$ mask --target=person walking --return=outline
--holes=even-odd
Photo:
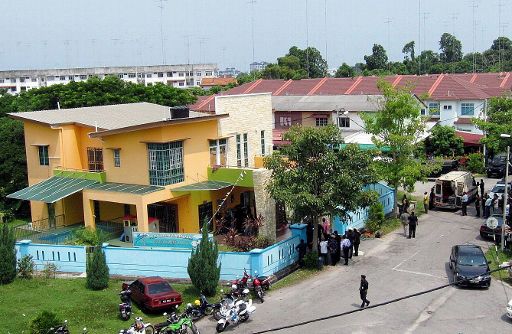
[[[432,187],[430,192],[429,201],[429,209],[432,210],[434,209],[435,193],[435,189],[436,188]]]
[[[461,212],[462,216],[466,216],[467,214],[467,212],[468,196],[466,192],[464,192],[462,197],[461,200],[462,208]]]
[[[479,194],[477,193],[475,197],[475,205],[476,213],[476,217],[480,217],[481,200]]]
[[[484,187],[485,185],[483,179],[481,179],[479,183],[480,191],[481,196],[483,196],[485,188]]]
[[[344,261],[344,265],[348,265],[349,253],[351,246],[350,240],[344,236],[343,235],[342,240],[340,245],[343,255]]]
[[[429,196],[427,192],[424,192],[423,200],[424,210],[426,214],[428,214],[429,206]]]
[[[415,238],[416,226],[417,228],[418,223],[418,219],[413,210],[411,213],[411,214],[408,219],[409,230],[409,234],[408,238]]]
[[[360,239],[361,235],[360,231],[358,229],[354,229],[354,240],[353,244],[354,248],[354,256],[358,256],[358,251],[360,243]]]
[[[296,247],[297,250],[299,254],[299,264],[302,268],[304,265],[304,261],[303,259],[306,253],[306,250],[307,246],[303,239],[301,239],[299,244]]]
[[[360,288],[359,287],[360,296],[362,303],[360,307],[362,308],[366,306],[369,306],[370,302],[367,298],[367,294],[368,288],[369,285],[365,275],[361,275]]]
[[[484,214],[484,218],[488,218],[490,216],[490,212],[492,204],[492,200],[489,195],[486,195],[485,206]]]
[[[400,216],[400,220],[403,227],[404,235],[404,237],[407,237],[407,228],[409,220],[409,214],[407,212],[403,212]]]

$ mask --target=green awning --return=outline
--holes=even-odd
[[[54,203],[59,200],[73,194],[81,191],[85,188],[87,188],[99,182],[90,180],[75,178],[71,178],[55,176],[41,182],[18,191],[7,196],[9,198],[24,200],[28,200],[41,201],[47,203]]]
[[[219,190],[233,185],[232,183],[220,181],[203,181],[205,182],[201,182],[188,185],[172,189],[172,191],[206,191]]]
[[[151,193],[165,189],[164,187],[157,186],[139,185],[133,184],[115,183],[108,182],[104,183],[99,183],[93,184],[87,187],[87,189],[101,190],[103,191],[116,192],[129,193],[134,194],[143,195]]]

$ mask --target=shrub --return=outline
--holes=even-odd
[[[26,279],[30,279],[33,277],[34,267],[35,269],[35,264],[31,255],[24,255],[22,258],[17,261],[17,267],[18,275],[22,278]]]
[[[44,266],[43,271],[42,269],[43,276],[47,279],[54,278],[56,277],[56,273],[58,269],[57,265],[53,263],[49,262],[47,262]]]
[[[261,235],[257,237],[255,245],[258,248],[263,249],[273,244],[273,242],[271,238],[267,236],[261,236]]]
[[[109,277],[109,269],[106,263],[106,258],[101,246],[96,246],[92,255],[87,262],[87,276],[86,285],[88,289],[96,290],[100,290],[104,289],[108,287]]]
[[[475,173],[484,173],[485,171],[485,167],[483,159],[483,155],[480,153],[473,153],[469,155],[467,164],[467,168],[470,172]]]
[[[42,311],[36,318],[31,321],[30,328],[30,333],[35,334],[46,334],[50,332],[50,328],[54,328],[59,326],[63,322],[59,319],[58,319],[56,314],[52,312],[48,311]]]
[[[14,233],[12,228],[9,228],[7,224],[1,224],[3,225],[0,229],[0,284],[7,284],[12,282],[15,278],[17,273],[16,268],[16,261],[15,238]]]
[[[319,257],[318,252],[314,251],[311,251],[313,252],[307,253],[304,257],[304,267],[308,269],[318,269],[318,259]]]
[[[384,210],[383,206],[380,202],[376,202],[370,206],[368,215],[368,219],[366,223],[366,228],[373,232],[374,232],[378,231],[381,227],[385,220]]]
[[[66,241],[66,244],[81,245],[86,245],[93,246],[98,245],[108,240],[108,235],[103,231],[99,229],[95,230],[91,228],[81,228],[74,231],[72,237]]]
[[[193,285],[200,291],[209,296],[213,296],[216,292],[216,290],[220,277],[221,265],[217,266],[218,254],[218,247],[215,240],[211,241],[209,240],[207,228],[202,228],[202,238],[200,243],[194,252],[194,249],[188,262],[187,271],[191,280]]]

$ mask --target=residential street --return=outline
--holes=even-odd
[[[318,278],[276,291],[270,292],[264,304],[256,304],[257,309],[250,322],[226,329],[228,333],[249,333],[352,310],[360,306],[358,289],[361,274],[366,274],[369,285],[368,299],[375,304],[445,284],[451,279],[447,262],[452,244],[476,243],[485,250],[493,245],[480,239],[478,231],[483,219],[474,217],[474,206],[472,202],[467,217],[461,217],[460,212],[434,211],[420,217],[416,239],[405,239],[399,230],[381,239],[363,241],[360,248],[365,254],[353,260],[349,266],[330,267],[323,271]],[[508,300],[512,298],[512,288],[493,279],[490,289],[466,289],[450,287],[388,305],[328,320],[276,332],[281,333],[483,333],[504,333],[512,331],[512,322],[504,315]],[[215,322],[211,319],[204,319],[197,324],[203,333],[215,333]],[[492,187],[496,180],[490,180],[486,187]]]

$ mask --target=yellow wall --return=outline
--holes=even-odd
[[[52,176],[53,167],[54,168],[61,165],[61,145],[59,133],[59,130],[50,129],[50,126],[31,122],[24,122],[25,139],[28,179],[29,185],[32,185],[48,178]],[[49,166],[41,166],[39,160],[39,155],[38,146],[34,145],[48,145]]]
[[[122,218],[124,215],[124,204],[122,203],[114,203],[110,202],[100,201],[99,203],[100,215],[99,219],[103,221],[111,221],[115,219]]]
[[[331,117],[331,112],[303,112],[302,115],[302,125],[306,127],[316,127],[316,119],[315,115],[326,115],[328,124],[332,124],[333,123]]]
[[[82,194],[83,193],[79,192],[62,199],[64,209],[65,221],[65,225],[70,225],[80,223],[84,221],[83,213]]]

